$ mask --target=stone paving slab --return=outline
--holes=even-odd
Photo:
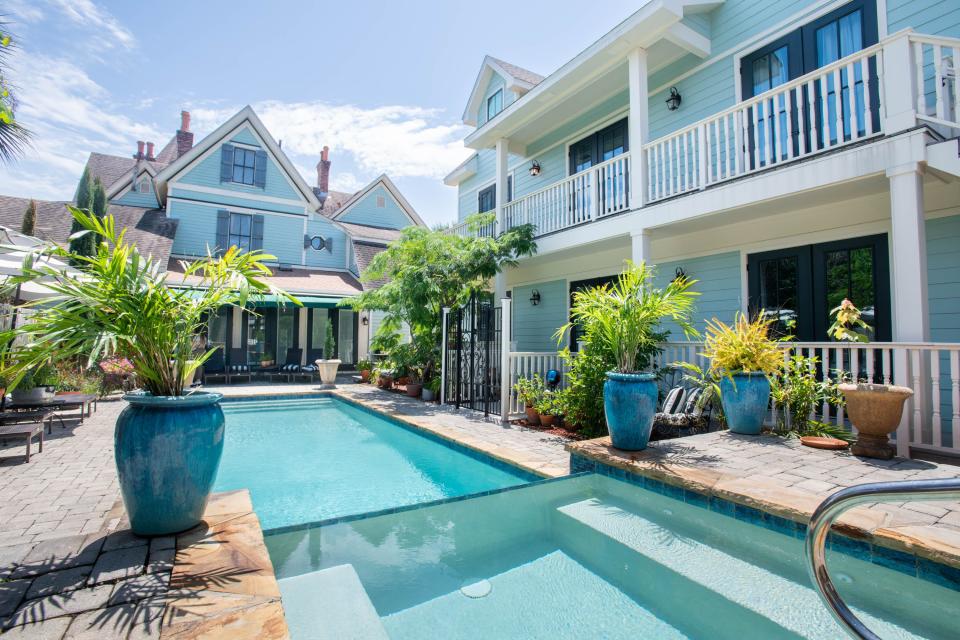
[[[799,441],[770,435],[746,436],[723,431],[678,439],[653,442],[648,449],[638,452],[621,451],[612,446],[609,437],[567,444],[569,452],[645,476],[756,508],[802,523],[808,522],[814,510],[826,497],[840,489],[869,482],[960,477],[960,466],[899,458],[880,460],[854,457],[848,452],[823,451],[802,446]],[[850,510],[837,519],[837,529],[849,535],[869,539],[878,544],[960,567],[960,502],[873,503]]]

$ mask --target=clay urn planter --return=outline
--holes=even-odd
[[[360,370],[361,380],[364,383],[368,383],[372,372],[368,369]]]
[[[539,414],[539,421],[542,426],[547,427],[552,427],[557,420],[557,416],[553,415],[545,414]]]
[[[408,382],[406,386],[406,395],[410,397],[416,398],[420,397],[423,387],[421,383]]]
[[[525,406],[525,411],[527,422],[529,426],[540,426],[540,418],[538,412],[534,406],[529,404]]]
[[[912,389],[900,386],[863,383],[853,384],[847,383],[838,385],[846,400],[846,410],[852,424],[857,430],[857,441],[851,449],[852,455],[890,460],[896,452],[889,442],[889,434],[895,432],[900,423],[905,401],[913,395]]]

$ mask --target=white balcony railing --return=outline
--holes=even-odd
[[[910,34],[911,54],[915,77],[919,80],[915,83],[917,120],[954,129],[960,129],[960,83],[957,76],[960,65],[960,40],[917,34]]]
[[[836,380],[844,371],[849,377],[876,383],[895,384],[911,388],[915,394],[907,403],[896,438],[899,455],[909,456],[910,448],[960,456],[960,343],[887,343],[853,344],[830,342],[784,342],[783,346],[785,358],[795,353],[818,358],[818,375]],[[529,378],[536,372],[542,376],[550,369],[558,369],[565,383],[567,372],[563,362],[555,352],[510,352],[508,378],[511,390],[508,412],[515,414],[523,412],[511,387],[520,378]],[[663,350],[656,362],[658,368],[680,362],[694,363],[706,368],[709,364],[702,354],[703,344],[696,342],[673,342],[662,345]],[[850,428],[842,409],[833,409],[825,404],[814,411],[814,418]],[[772,406],[768,424],[776,424],[780,408]]]
[[[630,166],[630,153],[625,153],[509,203],[504,208],[503,219],[507,229],[527,223],[535,225],[537,236],[595,220],[630,208],[630,196],[628,187]]]

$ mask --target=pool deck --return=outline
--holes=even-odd
[[[214,495],[202,526],[175,537],[144,539],[130,534],[118,492],[113,456],[112,427],[125,402],[101,402],[99,411],[82,423],[68,419],[64,429],[57,423],[43,450],[25,463],[20,442],[0,443],[0,578],[0,625],[4,638],[218,638],[286,638],[288,634],[276,581],[263,541],[261,528],[245,491]],[[423,402],[366,385],[344,383],[330,393],[388,414],[398,420],[550,478],[570,473],[570,453],[804,523],[823,498],[841,487],[879,480],[960,477],[960,467],[915,460],[876,461],[802,447],[795,441],[772,437],[746,437],[723,432],[655,443],[645,452],[631,453],[614,450],[606,438],[577,443],[514,425],[500,425],[498,418]],[[844,532],[960,568],[960,503],[915,502],[871,505],[849,512],[840,521]],[[271,385],[256,384],[213,388],[230,397],[308,395],[322,391],[317,384]]]
[[[654,442],[643,452],[627,452],[613,448],[608,437],[568,444],[567,448],[571,453],[643,476],[806,524],[816,508],[826,497],[842,488],[872,482],[960,477],[960,466],[899,458],[880,460],[856,457],[847,452],[823,451],[802,446],[798,440],[769,435],[748,436],[722,431],[678,439]],[[838,519],[836,528],[847,535],[960,568],[960,502],[917,501],[870,504],[852,509]]]

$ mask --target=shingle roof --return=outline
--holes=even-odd
[[[491,56],[491,58],[507,72],[516,78],[534,85],[538,84],[544,80],[544,77],[534,72],[512,64]]]
[[[354,249],[357,266],[360,274],[362,275],[374,257],[386,249],[385,245],[353,241]],[[362,286],[366,290],[376,289],[386,283],[386,279],[367,282],[362,282]]]
[[[333,217],[338,210],[349,200],[356,194],[337,191],[329,191],[324,202],[323,207],[318,211],[323,215],[327,217]],[[314,192],[319,199],[322,192],[317,187],[313,187]]]
[[[281,271],[275,268],[272,275],[262,279],[292,293],[300,293],[317,295],[326,294],[348,296],[360,293],[363,289],[358,280],[351,273],[300,269],[293,269],[289,271]],[[168,280],[172,284],[198,285],[201,279],[196,276],[190,276],[185,279],[181,276],[183,269],[179,259],[171,258],[168,263]]]
[[[107,191],[118,180],[126,176],[133,168],[136,162],[135,158],[104,154],[92,152],[88,158],[87,165],[90,171],[91,181],[98,176]],[[152,161],[151,166],[158,171],[165,167],[166,163],[158,161]]]
[[[402,233],[401,230],[376,227],[338,221],[339,224],[349,232],[352,236],[366,239],[382,241],[385,243],[398,239]]]
[[[162,263],[168,261],[177,227],[178,221],[167,217],[165,211],[110,204],[107,212],[113,215],[118,229],[127,228],[127,238],[135,244],[143,255],[150,255]],[[65,245],[69,238],[72,220],[66,208],[67,202],[36,200],[37,206],[36,230],[34,235],[40,239]],[[23,216],[29,203],[30,199],[0,195],[0,224],[16,230],[21,228]]]
[[[165,165],[177,159],[178,146],[176,133],[161,150],[156,156],[157,162]]]

